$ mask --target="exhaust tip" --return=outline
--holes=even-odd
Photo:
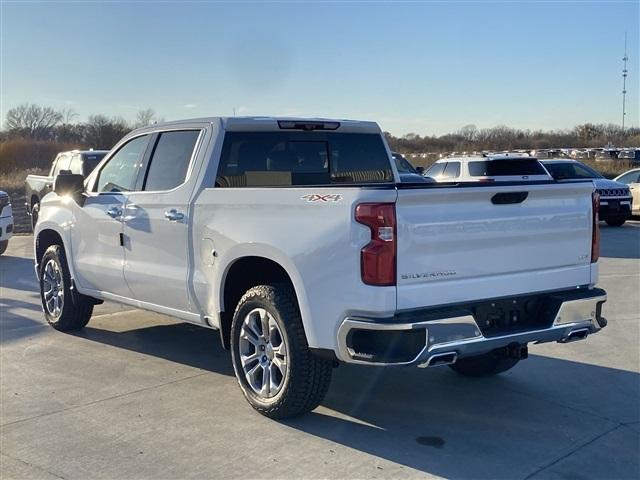
[[[425,365],[427,367],[439,366],[444,365],[449,365],[455,363],[458,355],[457,352],[445,352],[447,353],[435,354],[429,358]]]
[[[568,343],[572,342],[586,339],[589,334],[589,329],[587,328],[581,328],[583,329],[574,330],[570,332],[569,333],[562,341],[562,343]]]

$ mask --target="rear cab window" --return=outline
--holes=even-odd
[[[225,134],[220,163],[216,179],[216,186],[225,188],[234,187],[296,186],[342,184],[392,183],[394,180],[387,151],[379,134],[288,131],[249,132],[239,131],[230,131]]]
[[[92,153],[90,154],[84,154],[82,158],[82,169],[81,173],[86,176],[90,174],[104,157],[107,153]]]

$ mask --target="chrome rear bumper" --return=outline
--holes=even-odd
[[[485,337],[471,314],[404,323],[389,322],[353,316],[344,319],[338,331],[338,357],[343,362],[373,365],[407,365],[430,366],[435,364],[452,363],[459,358],[483,354],[492,350],[513,345],[525,345],[529,343],[537,343],[556,342],[565,343],[586,338],[590,334],[596,333],[606,326],[606,319],[600,316],[601,306],[606,300],[606,293],[599,289],[594,289],[591,296],[562,302],[550,327],[536,330],[520,331],[504,335]],[[356,352],[349,344],[349,337],[351,333],[359,330],[386,332],[404,332],[411,331],[414,336],[420,331],[421,347],[416,356],[408,360],[396,361],[379,361],[365,352]],[[441,358],[448,360],[442,362],[436,361]]]

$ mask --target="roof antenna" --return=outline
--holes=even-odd
[[[622,129],[624,130],[625,126],[626,106],[626,92],[627,94],[626,85],[626,80],[628,73],[627,64],[628,60],[627,49],[627,32],[625,32],[625,51],[623,59],[623,68],[622,75],[623,79],[622,102]]]

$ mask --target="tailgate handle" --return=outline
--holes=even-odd
[[[527,198],[528,192],[508,192],[498,193],[494,195],[491,199],[492,203],[496,205],[514,204],[521,203]]]

